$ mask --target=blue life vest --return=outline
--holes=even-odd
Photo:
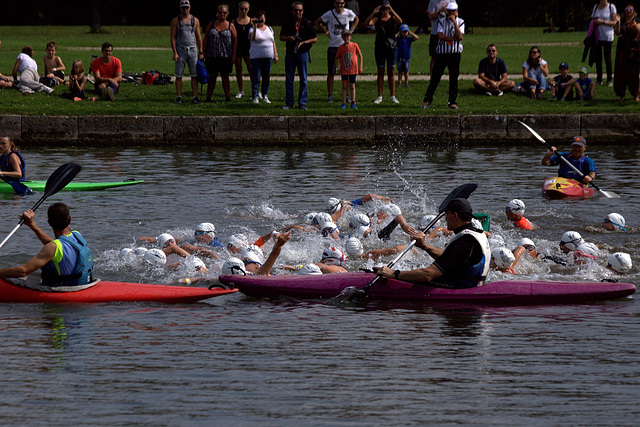
[[[53,259],[42,267],[42,284],[53,287],[58,286],[72,286],[88,284],[92,281],[93,261],[92,251],[88,248],[86,241],[79,232],[74,231],[68,236],[61,236],[53,241],[57,247]]]
[[[9,160],[12,154],[16,154],[19,158],[21,165],[21,174],[22,174],[20,178],[13,178],[3,177],[5,181],[17,181],[21,182],[25,181],[26,162],[21,154],[17,151],[13,151],[8,154],[0,157],[0,171],[9,172],[15,172]]]
[[[434,281],[434,282],[452,285],[456,288],[469,288],[483,285],[490,268],[491,250],[486,235],[482,232],[475,231],[470,229],[465,229],[453,236],[447,246],[456,240],[464,236],[469,235],[476,239],[481,248],[483,256],[479,262],[469,267],[466,271],[461,274],[456,274],[455,277],[446,273],[442,276]]]
[[[593,160],[587,156],[583,156],[576,160],[571,153],[563,152],[552,156],[550,159],[551,165],[559,164],[558,176],[575,180],[582,183],[582,177],[559,158],[561,156],[568,160],[572,165],[582,172],[583,175],[588,175],[590,171],[597,172]]]

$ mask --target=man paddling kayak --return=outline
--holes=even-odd
[[[34,212],[29,210],[20,215],[20,219],[30,228],[44,245],[41,251],[25,264],[20,266],[0,269],[0,278],[24,278],[41,267],[42,285],[53,287],[62,286],[74,286],[87,284],[92,281],[93,257],[85,239],[76,231],[70,231],[69,226],[71,219],[68,206],[63,203],[55,203],[48,208],[48,221],[56,238],[54,239],[47,235],[34,221]]]
[[[470,204],[466,199],[457,198],[450,201],[445,209],[447,228],[455,233],[444,250],[427,244],[424,233],[418,232],[412,235],[412,239],[416,240],[416,246],[426,251],[436,261],[428,267],[406,271],[394,270],[386,266],[377,269],[377,274],[381,276],[435,287],[461,289],[479,286],[483,284],[489,269],[491,252],[487,238],[483,231],[475,229],[472,224],[472,209]]]
[[[552,146],[545,154],[542,160],[542,165],[547,166],[559,165],[558,176],[575,180],[586,184],[594,180],[597,174],[596,168],[593,160],[584,154],[587,148],[585,137],[579,136],[574,136],[571,145],[571,152],[557,152],[556,147]],[[575,167],[582,172],[583,178],[559,157],[563,157],[567,160]]]

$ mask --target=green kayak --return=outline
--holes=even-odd
[[[81,182],[72,182],[60,191],[94,191],[139,184],[144,182],[144,180],[124,180],[126,181],[106,182],[89,182],[85,183]],[[46,185],[46,181],[25,181],[21,183],[35,191],[38,192],[44,191]],[[0,193],[14,193],[13,187],[0,179]]]

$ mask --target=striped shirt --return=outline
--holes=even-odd
[[[463,49],[462,40],[452,41],[447,41],[439,39],[436,51],[439,54],[449,54],[462,53]],[[446,17],[438,19],[437,28],[437,32],[449,37],[455,37],[455,26],[451,20]],[[463,35],[465,31],[465,22],[460,18],[456,18],[458,26]]]

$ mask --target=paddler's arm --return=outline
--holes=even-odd
[[[34,218],[35,214],[32,210],[28,210],[19,216],[21,220],[24,220],[24,224],[33,230],[35,234],[38,238],[45,246],[54,240],[36,224]]]
[[[424,250],[431,256],[434,260],[439,258],[443,254],[443,249],[427,244],[425,240],[426,238],[425,234],[421,231],[417,231],[417,232],[411,235],[411,239],[416,241],[415,246]]]
[[[273,267],[281,251],[281,247],[290,239],[292,233],[283,233],[278,236],[275,244],[272,250],[264,264],[260,267],[256,273],[256,275],[262,275],[266,276],[270,275],[271,270]]]
[[[25,277],[43,266],[52,259],[55,254],[56,247],[55,243],[51,242],[45,245],[39,253],[25,264],[21,266],[0,269],[0,278],[20,278]]]
[[[546,166],[550,166],[550,159],[552,155],[556,154],[557,150],[556,147],[552,146],[545,154],[542,160],[542,165]]]
[[[21,165],[19,160],[18,155],[12,155],[10,154],[8,159],[14,171],[0,171],[0,177],[11,178],[18,179],[22,177]]]
[[[381,267],[377,269],[376,274],[383,277],[392,278],[413,283],[421,283],[432,282],[443,275],[439,268],[432,264],[429,267],[411,270],[403,271],[398,270],[398,274],[396,275],[396,271],[386,266]]]

